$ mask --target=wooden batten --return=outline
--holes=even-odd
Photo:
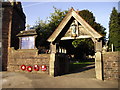
[[[74,37],[62,37],[61,40],[64,40],[75,39],[87,38],[91,38],[91,36],[89,35],[80,35],[82,36]]]

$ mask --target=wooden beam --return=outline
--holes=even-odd
[[[76,39],[85,38],[91,38],[91,36],[89,35],[81,35],[77,37],[76,38]]]
[[[61,40],[65,40],[74,39],[87,38],[91,38],[91,36],[89,35],[80,35],[82,36],[74,37],[62,37]]]
[[[72,16],[71,12],[69,12],[64,18],[56,29],[53,33],[47,40],[47,41],[51,42],[55,40],[56,38],[60,33],[65,26],[68,22]]]
[[[83,18],[74,11],[73,10],[72,15],[85,29],[87,29],[85,30],[91,34],[89,35],[91,35],[95,38],[101,38],[103,36],[101,35],[90,26]]]
[[[61,40],[64,40],[75,39],[74,37],[62,37]]]

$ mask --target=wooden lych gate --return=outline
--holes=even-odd
[[[67,14],[56,29],[53,33],[48,39],[47,42],[48,40],[51,44],[50,43],[51,53],[50,57],[49,74],[53,76],[54,76],[60,72],[61,65],[59,65],[59,60],[66,59],[67,59],[64,55],[64,54],[61,55],[57,54],[58,50],[56,50],[60,47],[57,46],[61,40],[79,39],[84,38],[91,38],[94,43],[95,49],[95,66],[96,78],[102,80],[103,75],[102,74],[102,60],[101,58],[102,54],[101,56],[102,50],[102,39],[101,41],[102,36],[91,27],[78,13],[78,11],[76,11],[72,8]],[[61,52],[66,52],[66,50],[61,50]],[[67,70],[67,65],[66,68]],[[60,58],[62,59],[59,59]]]

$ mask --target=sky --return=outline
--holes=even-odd
[[[100,23],[102,26],[106,28],[107,36],[108,38],[109,24],[109,18],[112,11],[113,7],[117,7],[115,8],[118,9],[118,2],[22,2],[23,10],[26,16],[26,24],[30,24],[31,26],[35,25],[35,24],[39,17],[42,20],[47,20],[47,16],[48,17],[51,15],[49,14],[54,12],[53,6],[59,9],[64,10],[69,10],[67,9],[73,7],[76,11],[77,9],[80,10],[84,10],[86,9],[93,13],[94,17],[95,15],[96,22]]]

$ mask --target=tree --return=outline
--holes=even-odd
[[[75,40],[71,43],[74,45],[75,49],[75,58],[81,60],[79,59],[84,60],[85,58],[85,56],[84,55],[88,56],[86,55],[92,55],[93,56],[95,52],[94,51],[94,44],[91,39],[78,39],[80,40]]]
[[[45,21],[38,19],[38,21],[36,21],[36,25],[33,27],[35,28],[37,33],[36,42],[36,47],[39,48],[39,46],[43,47],[41,46],[48,48],[49,44],[48,46],[49,43],[46,41],[49,36],[48,24],[45,22],[47,21]]]
[[[120,51],[120,12],[119,14],[114,6],[112,12],[110,16],[109,27],[109,46],[110,48],[112,43],[114,47],[114,51]]]
[[[68,11],[67,10],[63,11],[60,9],[56,9],[58,8],[52,7],[54,8],[54,12],[50,14],[52,15],[50,16],[48,21],[49,23],[49,30],[51,30],[51,33],[55,30],[63,19],[67,13]]]
[[[79,55],[78,56],[82,55],[81,56],[80,58],[83,58],[81,57],[85,55],[83,54],[90,55],[94,55],[95,51],[94,50],[94,45],[91,39],[81,39],[77,40],[74,40],[72,43],[72,44],[76,49],[77,50],[76,54],[78,54],[79,51]],[[102,35],[103,35],[102,42],[103,40],[103,45],[105,41],[104,40],[106,35],[105,28],[101,25],[99,23],[95,22],[95,18],[93,14],[93,13],[88,10],[83,10],[79,12],[80,16],[90,25],[93,27],[91,28],[93,28],[99,33]]]
[[[106,30],[102,25],[101,25],[95,21],[95,17],[94,17],[93,13],[88,10],[83,10],[79,12],[79,14],[88,24],[92,26],[92,28],[93,28],[99,33],[105,37],[106,35],[105,29]]]
[[[33,27],[36,29],[38,36],[36,39],[36,46],[38,47],[39,46],[43,46],[47,47],[49,43],[47,41],[48,37],[50,36],[60,23],[65,16],[67,12],[68,11],[63,11],[60,9],[56,9],[58,8],[52,7],[54,8],[54,12],[52,13],[51,14],[51,15],[48,19],[50,20],[46,21],[45,21],[38,19],[38,21],[37,21],[35,26]]]

